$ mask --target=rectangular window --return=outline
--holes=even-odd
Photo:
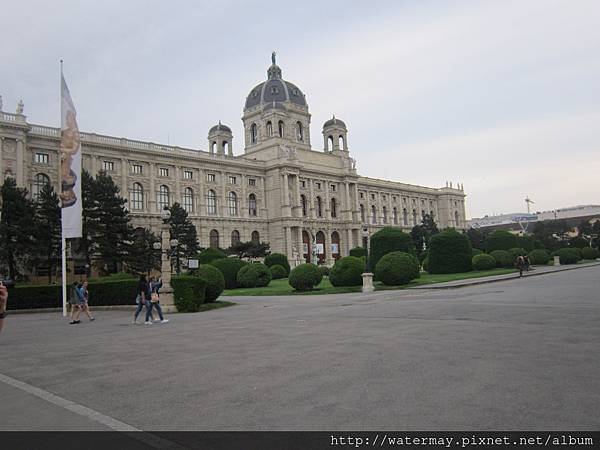
[[[104,171],[110,172],[114,171],[114,162],[110,161],[103,161],[103,162],[102,166]]]
[[[363,199],[364,197],[364,193],[362,192],[360,192],[360,198]]]
[[[45,153],[36,153],[35,156],[35,162],[39,164],[49,164],[49,155]]]
[[[141,175],[142,173],[142,165],[134,164],[132,167],[132,173],[137,175]]]
[[[321,184],[322,183],[318,182],[316,184],[317,189],[321,190],[319,189],[321,189]]]
[[[213,173],[208,173],[207,172],[206,177],[207,182],[215,182],[216,180],[216,175]]]
[[[189,180],[191,180],[193,177],[193,172],[189,170],[184,170],[183,174],[183,178]]]
[[[168,168],[159,168],[159,176],[162,177],[167,177],[169,176],[169,172]]]
[[[300,183],[302,188],[305,188],[306,186],[306,182],[305,180],[301,180]]]
[[[234,176],[229,176],[229,182],[230,184],[234,184],[235,185],[237,181],[236,177]]]
[[[249,178],[248,181],[248,186],[256,186],[256,180],[252,178]]]
[[[375,200],[375,194],[371,194],[371,200]]]
[[[336,190],[336,186],[332,184],[331,186],[331,190],[335,192]]]

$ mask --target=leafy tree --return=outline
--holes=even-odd
[[[416,251],[417,257],[421,260],[424,253],[424,246],[429,247],[430,241],[432,236],[439,233],[437,226],[432,216],[428,214],[425,214],[420,225],[415,225],[410,232]]]
[[[47,264],[49,269],[48,276],[48,283],[52,284],[52,276],[60,258],[61,254],[61,209],[58,195],[50,184],[46,184],[42,189],[37,200],[35,215],[35,223],[36,233],[35,240],[37,252],[41,260]]]
[[[154,269],[160,269],[161,265],[161,249],[155,250],[153,245],[161,240],[152,232],[146,228],[141,228],[132,232],[127,251],[127,255],[125,259],[129,273],[140,274],[148,273]]]
[[[82,170],[81,192],[82,194],[82,237],[76,240],[74,247],[75,252],[82,254],[86,262],[87,270],[86,276],[89,278],[91,274],[92,257],[98,248],[98,243],[95,238],[99,233],[98,216],[96,211],[98,207],[95,202],[94,195],[94,189],[95,181],[91,175],[86,170]]]
[[[480,230],[475,228],[470,228],[465,232],[470,241],[473,248],[481,250],[485,250],[485,242],[486,234]]]
[[[13,178],[9,177],[5,181],[1,189],[2,205],[0,223],[0,256],[0,260],[4,265],[8,266],[8,274],[10,279],[15,279],[18,274],[18,263],[26,260],[33,250],[34,246],[34,234],[35,230],[33,218],[35,209],[32,201],[27,198],[27,189],[17,188],[16,182]]]
[[[247,259],[265,257],[270,253],[270,243],[261,243],[253,241],[249,241],[247,242],[240,242],[230,247],[227,251],[228,254],[235,254],[238,258],[242,259],[246,258]]]
[[[182,258],[195,256],[198,252],[199,247],[198,245],[196,228],[188,217],[188,213],[181,207],[179,203],[174,203],[170,208],[171,217],[166,221],[170,226],[170,231],[171,239],[176,239],[178,243],[173,250],[173,255],[175,259],[175,266],[178,274],[181,270],[181,264],[180,259]]]

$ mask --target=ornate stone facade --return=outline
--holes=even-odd
[[[232,241],[257,239],[270,243],[272,251],[285,253],[293,264],[298,260],[309,260],[314,242],[318,244],[321,262],[331,265],[335,257],[346,256],[352,247],[361,245],[360,229],[367,222],[372,232],[384,226],[398,226],[408,231],[426,213],[432,214],[440,227],[466,228],[464,194],[462,186],[433,188],[365,177],[358,174],[354,159],[350,156],[346,123],[334,117],[323,125],[324,151],[311,148],[310,117],[305,97],[297,86],[283,79],[281,69],[274,62],[268,70],[268,79],[254,88],[247,97],[242,120],[244,125],[244,154],[234,156],[232,129],[220,123],[211,128],[208,135],[208,151],[123,139],[91,133],[82,133],[83,167],[94,174],[101,170],[107,171],[121,188],[122,194],[128,199],[133,225],[159,230],[161,206],[178,202],[186,209],[197,228],[200,246],[230,247]],[[47,180],[58,190],[60,129],[32,124],[27,121],[20,102],[16,114],[0,112],[0,175],[15,177],[19,186],[26,187],[34,196]]]

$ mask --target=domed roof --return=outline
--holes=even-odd
[[[232,132],[230,128],[228,126],[221,124],[220,120],[219,123],[216,125],[210,128],[209,133],[210,134],[214,132],[220,131],[224,131],[230,133]]]
[[[331,126],[340,126],[344,128],[346,128],[346,124],[341,120],[336,118],[334,114],[333,117],[333,118],[328,120],[324,123],[323,128],[325,128]]]
[[[251,108],[259,105],[270,104],[277,102],[279,103],[288,101],[300,106],[307,107],[305,96],[297,86],[290,82],[283,80],[280,67],[275,64],[275,56],[273,53],[272,58],[273,63],[268,70],[268,80],[259,84],[251,90],[246,100],[245,108]]]

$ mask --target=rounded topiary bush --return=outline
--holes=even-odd
[[[526,250],[522,248],[512,248],[508,250],[513,262],[517,259],[518,256],[523,256],[527,254]]]
[[[535,240],[532,236],[526,235],[522,236],[517,236],[517,245],[514,247],[522,248],[529,252],[535,248]]]
[[[472,265],[474,270],[488,270],[496,268],[496,261],[494,257],[490,255],[481,253],[472,257]]]
[[[264,260],[264,264],[268,267],[275,265],[280,265],[286,269],[286,277],[290,272],[290,266],[286,255],[279,253],[272,253],[267,255]]]
[[[194,275],[203,279],[207,284],[205,302],[214,302],[222,293],[225,287],[225,280],[223,274],[214,266],[208,264],[204,264],[194,271]]]
[[[414,255],[402,252],[392,252],[385,255],[380,259],[375,267],[375,273],[379,281],[386,285],[390,286],[407,284],[412,280],[420,276],[420,268],[418,260]]]
[[[586,247],[581,249],[581,254],[583,259],[590,260],[594,260],[600,257],[600,252],[595,248],[590,247]]]
[[[365,267],[365,262],[360,258],[350,256],[339,259],[331,269],[329,275],[329,280],[333,286],[339,287],[340,286],[357,286],[362,285],[362,273],[364,273]]]
[[[240,269],[249,263],[240,260],[242,259],[231,257],[227,257],[229,258],[224,258],[215,260],[210,264],[220,270],[224,277],[226,289],[233,289],[237,287],[237,275]]]
[[[286,278],[288,275],[288,273],[284,266],[277,264],[270,266],[271,275],[273,280],[278,279]]]
[[[416,255],[414,244],[411,236],[408,234],[397,228],[389,227],[385,227],[372,235],[370,239],[370,249],[369,262],[371,268],[375,267],[380,258],[384,256],[385,254],[398,251]]]
[[[551,258],[550,254],[545,250],[540,249],[536,249],[529,252],[528,254],[531,265],[544,265],[548,264],[548,263]]]
[[[317,266],[310,263],[305,263],[294,268],[290,273],[288,282],[296,291],[305,291],[310,290],[319,285],[322,280],[322,276]]]
[[[226,254],[222,250],[218,249],[208,248],[198,254],[198,260],[200,265],[204,264],[208,264],[215,260],[219,259],[226,258]]]
[[[237,283],[238,287],[246,288],[263,287],[268,286],[272,278],[271,273],[268,267],[262,263],[252,263],[241,267],[237,274]]]
[[[496,267],[512,267],[513,263],[513,260],[509,252],[505,250],[495,250],[489,253],[496,261]]]
[[[350,256],[358,257],[358,258],[366,256],[366,249],[363,247],[355,247],[350,250],[349,253]]]
[[[479,255],[483,254],[484,252],[478,249],[474,248],[472,250],[472,255],[473,257]]]
[[[496,250],[508,250],[512,248],[518,247],[518,240],[516,235],[509,232],[505,230],[497,230],[488,235],[485,241],[486,251],[489,253]]]
[[[581,260],[581,255],[577,248],[562,248],[553,253],[559,256],[560,264],[574,264]]]
[[[330,272],[330,268],[324,265],[319,265],[321,266],[318,266],[320,272],[323,277],[328,276],[329,276]]]
[[[195,312],[199,311],[200,307],[205,301],[207,283],[202,278],[186,275],[181,275],[175,276],[171,279],[171,284],[173,288],[174,304],[178,312]]]
[[[470,241],[466,235],[451,229],[449,229],[433,236],[430,241],[429,252],[428,272],[434,274],[467,272],[472,270],[472,249]]]

